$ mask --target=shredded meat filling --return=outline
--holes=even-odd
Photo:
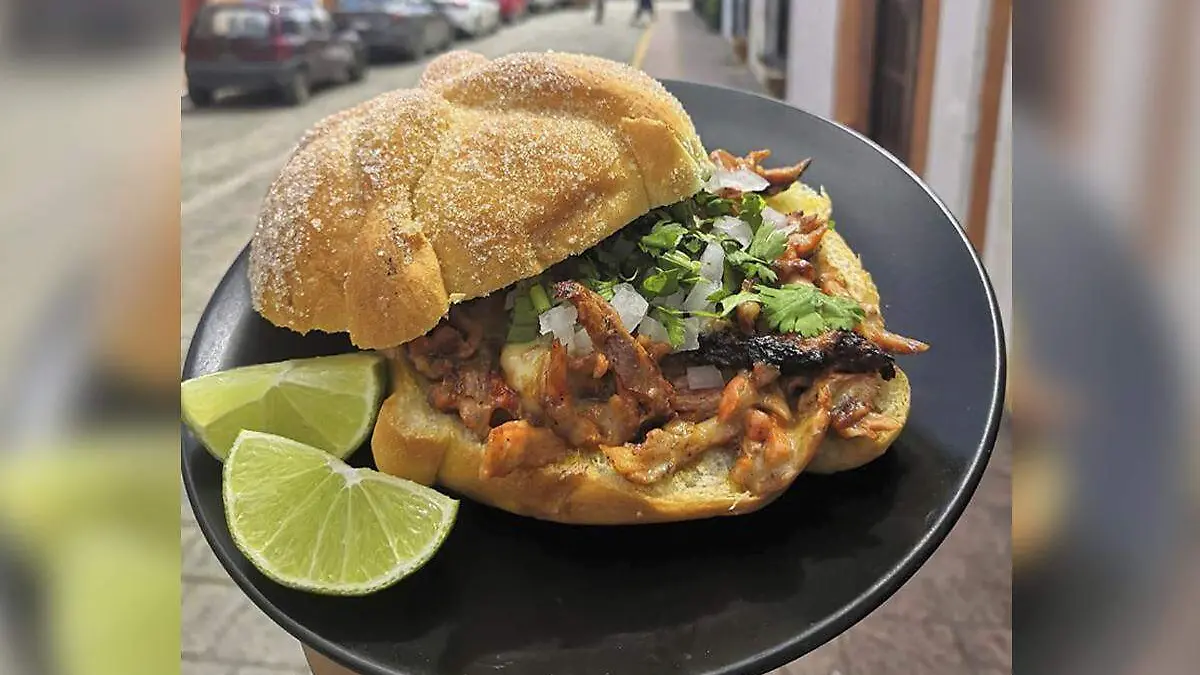
[[[847,439],[861,437],[865,437],[876,440],[882,435],[898,429],[901,425],[898,420],[875,411],[872,406],[879,390],[879,381],[873,377],[858,375],[835,375],[830,378],[832,384],[831,427],[840,436]]]
[[[770,183],[767,193],[772,194],[786,189],[798,180],[811,163],[811,158],[803,160],[793,165],[768,169],[761,166],[761,162],[771,156],[771,151],[766,149],[749,152],[746,157],[740,158],[722,149],[717,149],[710,154],[711,160],[721,168],[731,171],[741,169],[747,169],[756,173]]]
[[[637,402],[626,393],[618,392],[601,401],[585,402],[577,400],[569,376],[569,358],[561,344],[555,342],[551,347],[543,374],[540,404],[553,429],[575,447],[593,447],[601,443],[623,443],[635,435],[643,420]]]
[[[599,295],[576,281],[563,281],[554,285],[555,297],[572,302],[578,313],[578,320],[588,334],[596,350],[605,356],[620,387],[629,392],[650,415],[660,417],[668,415],[673,407],[674,390],[670,383],[664,378],[656,362],[639,342],[624,328],[616,311]]]
[[[908,355],[924,352],[929,348],[928,344],[890,332],[885,327],[879,305],[867,303],[860,303],[865,313],[865,318],[854,330],[889,354]],[[843,281],[837,275],[825,273],[818,276],[818,285],[823,292],[834,296],[852,297]]]
[[[761,410],[751,410],[746,413],[746,433],[742,440],[730,477],[737,484],[754,493],[761,494],[782,489],[787,486],[815,455],[817,448],[826,435],[830,422],[831,381],[826,377],[806,392],[797,403],[797,417],[803,421],[794,429],[785,429],[777,418]]]
[[[669,422],[661,428],[651,430],[642,443],[613,446],[602,446],[602,450],[610,460],[615,470],[629,481],[641,484],[650,484],[662,479],[696,458],[706,450],[726,445],[734,441],[741,432],[740,425],[724,422],[717,418],[711,418],[697,423],[679,420]]]
[[[426,395],[431,406],[442,412],[457,414],[468,429],[481,439],[486,438],[493,424],[520,417],[519,397],[493,365],[494,355],[491,350],[482,348],[484,331],[483,324],[465,308],[457,307],[447,320],[438,325],[427,335],[411,341],[407,346],[407,353],[415,369],[433,382]]]
[[[784,489],[807,464],[828,432],[849,439],[863,437],[877,440],[899,428],[901,422],[873,409],[881,382],[895,376],[893,355],[925,352],[926,344],[886,331],[878,305],[863,304],[865,318],[855,330],[834,330],[812,338],[763,332],[762,307],[753,301],[739,304],[727,330],[701,334],[697,351],[673,354],[671,345],[629,334],[615,309],[599,295],[575,280],[554,283],[553,297],[571,303],[594,348],[590,353],[571,355],[559,341],[528,345],[514,367],[525,404],[498,367],[503,332],[495,321],[507,319],[482,299],[456,306],[442,323],[404,348],[415,369],[429,381],[428,400],[436,410],[457,415],[471,432],[485,442],[480,475],[492,479],[553,464],[575,449],[600,450],[624,479],[643,485],[661,481],[716,447],[736,452],[729,479],[751,493],[762,494]],[[827,218],[798,212],[787,216],[792,227],[783,255],[771,264],[783,284],[808,283],[832,295],[849,296],[846,281],[835,274],[821,274],[811,259],[829,228]],[[802,176],[810,161],[768,170],[761,165],[771,154],[764,149],[740,158],[719,149],[712,154],[713,162],[728,170],[750,170],[769,181],[768,194],[786,189]],[[692,391],[684,371],[689,364],[717,366],[729,380],[723,387]]]
[[[509,386],[500,373],[481,361],[476,360],[462,364],[443,379],[429,387],[428,398],[430,404],[439,411],[457,413],[464,425],[481,439],[486,437],[498,414],[507,420],[519,417],[519,399],[517,393]]]
[[[676,382],[676,394],[675,411],[680,417],[689,421],[700,421],[716,415],[721,396],[722,390],[718,388],[695,390],[688,388],[686,378],[681,378],[681,382]]]
[[[812,285],[816,277],[816,270],[810,261],[802,258],[789,259],[785,256],[773,263],[772,268],[777,274],[782,284],[806,283]],[[751,303],[743,303],[740,307]]]
[[[781,259],[786,261],[807,258],[815,252],[828,228],[828,221],[814,214],[806,214],[802,212],[794,212],[787,216],[789,224],[797,228],[788,236],[788,246]]]
[[[547,465],[556,461],[566,454],[568,450],[566,443],[550,429],[537,427],[524,420],[514,420],[493,428],[488,435],[484,450],[480,473],[483,478],[503,477],[519,469],[529,469]]]

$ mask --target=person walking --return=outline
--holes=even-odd
[[[643,13],[647,13],[652,22],[655,16],[654,11],[653,0],[638,0],[638,3],[636,11],[631,21],[631,25],[638,25],[640,19]]]

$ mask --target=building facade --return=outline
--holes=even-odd
[[[842,123],[875,140],[923,176],[963,225],[975,246],[985,254],[1000,296],[1010,296],[1011,177],[1011,0],[721,0],[717,29],[730,41],[731,49],[771,94],[795,106]]]

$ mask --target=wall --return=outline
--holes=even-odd
[[[788,56],[788,71],[786,75],[786,101],[809,112],[833,118],[839,5],[839,0],[794,0],[790,4]]]
[[[765,0],[750,0],[748,33],[747,37],[748,51],[747,64],[750,70],[761,83],[766,81],[766,70],[758,59],[758,55],[762,53],[765,36],[765,28],[766,6]]]
[[[924,178],[960,221],[965,224],[970,197],[971,170],[975,151],[979,113],[978,106],[985,59],[990,0],[943,0],[940,4],[938,40],[932,97],[928,153]]]
[[[987,222],[987,231],[984,246],[984,264],[988,271],[1000,305],[1005,334],[1011,336],[1012,322],[1012,148],[1013,123],[1012,116],[1012,42],[1010,38],[1006,60],[1003,90],[993,166]]]

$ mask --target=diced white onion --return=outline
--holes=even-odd
[[[768,206],[763,208],[762,213],[763,221],[772,225],[778,230],[788,233],[797,228],[797,225],[789,224],[789,220],[786,215]]]
[[[623,283],[614,287],[614,294],[610,304],[618,314],[624,327],[627,331],[632,332],[644,318],[649,307],[649,303],[634,288],[631,284]]]
[[[682,309],[688,311],[709,310],[713,304],[708,302],[707,298],[722,287],[719,282],[706,279],[700,279],[693,287],[683,303]]]
[[[719,388],[723,387],[725,382],[720,370],[713,366],[709,365],[687,367],[686,374],[689,389],[694,390],[699,390]]]
[[[642,321],[638,328],[638,333],[655,342],[670,343],[669,336],[664,326],[658,321],[652,317],[645,317]]]
[[[709,243],[703,252],[701,258],[701,264],[699,273],[702,278],[714,281],[719,281],[723,278],[725,256],[723,248],[719,245],[713,243]]]
[[[700,320],[696,317],[691,317],[683,320],[684,326],[684,337],[682,345],[674,351],[680,352],[696,350],[699,349],[699,345],[698,338],[700,330]]]
[[[705,186],[706,190],[713,192],[725,188],[731,188],[746,192],[754,192],[766,189],[769,185],[768,181],[756,173],[747,169],[740,169],[733,171],[717,168]]]
[[[681,309],[688,293],[681,289],[673,294],[662,299],[660,303],[663,306],[675,309]]]
[[[594,350],[594,345],[586,331],[581,328],[575,332],[573,340],[573,349],[572,354],[577,355],[586,355],[591,354]]]
[[[551,308],[539,316],[539,326],[541,334],[552,333],[556,339],[566,347],[571,348],[574,340],[577,311],[573,305],[566,303]]]
[[[722,216],[714,221],[713,226],[713,230],[725,234],[738,242],[743,249],[747,248],[750,244],[753,238],[753,231],[749,224],[737,218],[729,216]]]

